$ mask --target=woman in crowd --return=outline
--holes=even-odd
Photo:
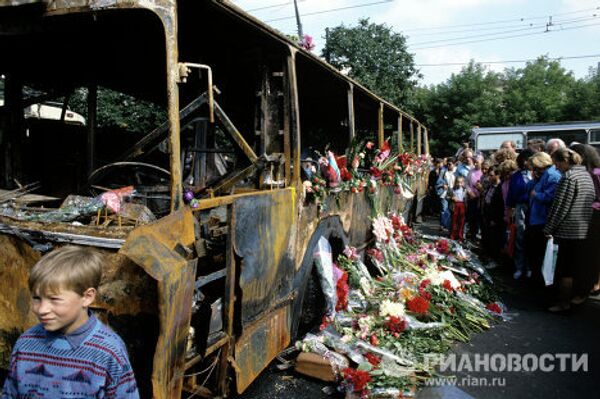
[[[487,254],[494,258],[498,258],[504,243],[505,230],[504,219],[504,203],[502,193],[499,167],[493,166],[489,168],[487,176],[488,186],[483,196],[482,217],[482,245]]]
[[[429,215],[434,215],[438,213],[441,207],[440,200],[437,194],[436,190],[436,186],[437,182],[440,177],[443,170],[443,160],[437,157],[434,162],[428,178],[428,191],[426,199],[426,208],[424,213],[426,213]]]
[[[476,240],[480,225],[480,195],[483,191],[480,184],[483,174],[482,168],[483,158],[480,154],[474,157],[474,167],[470,170],[466,180],[467,198],[467,218],[468,232],[467,237],[472,240]]]
[[[580,303],[584,301],[592,284],[592,295],[600,294],[600,191],[600,156],[595,148],[590,145],[576,144],[570,147],[582,157],[582,163],[586,168],[591,177],[594,184],[596,198],[592,205],[592,220],[588,234],[588,248],[587,252],[589,255],[587,258],[589,262],[587,270],[589,273],[589,278],[583,280],[579,286],[573,288],[576,296],[573,300],[574,303]]]
[[[518,166],[515,160],[509,159],[505,159],[499,166],[501,180],[502,192],[504,207],[504,222],[508,225],[510,221],[508,208],[507,203],[509,187],[510,180],[513,173],[517,171]]]
[[[546,224],[543,230],[546,237],[554,237],[559,248],[556,265],[555,278],[558,282],[558,303],[548,309],[553,312],[569,310],[573,286],[579,286],[581,279],[585,279],[588,254],[586,240],[592,216],[592,204],[595,199],[594,185],[589,174],[581,164],[582,160],[580,155],[569,149],[559,149],[554,152],[552,157],[557,169],[564,174],[556,190],[555,197],[548,215]]]
[[[445,170],[443,170],[436,184],[437,193],[440,199],[441,206],[440,217],[440,225],[442,229],[450,230],[451,226],[451,213],[449,207],[449,202],[452,198],[448,195],[454,185],[456,177],[455,173],[456,171],[455,162],[453,158],[448,158],[447,162],[447,166]]]
[[[552,159],[547,153],[542,152],[538,152],[529,159],[529,163],[532,169],[533,175],[533,180],[529,182],[527,190],[529,194],[529,216],[525,234],[526,254],[526,258],[530,268],[536,274],[540,273],[546,246],[546,241],[543,231],[549,209],[554,197],[557,185],[562,176],[553,164]]]
[[[533,154],[532,150],[525,149],[517,156],[517,163],[519,170],[511,176],[506,204],[509,209],[509,215],[516,228],[516,234],[514,242],[514,253],[513,257],[515,265],[514,279],[519,279],[524,272],[529,278],[532,272],[525,261],[524,237],[526,226],[526,215],[528,214],[529,202],[529,194],[526,187],[531,179],[529,168],[528,160]]]

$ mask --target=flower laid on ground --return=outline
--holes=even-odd
[[[430,303],[429,300],[420,295],[407,301],[407,307],[409,311],[423,315],[428,313]]]
[[[365,353],[365,357],[370,364],[375,367],[377,367],[381,362],[381,358],[371,353],[367,353],[366,355]]]
[[[348,298],[349,290],[348,279],[348,275],[346,271],[342,271],[342,275],[338,280],[336,286],[337,298],[336,311],[346,310],[348,306]]]
[[[391,316],[385,323],[386,328],[392,333],[394,334],[398,334],[403,332],[406,328],[406,324],[407,324],[405,319],[393,316]]]
[[[373,233],[378,241],[387,243],[392,237],[394,233],[394,227],[391,221],[386,217],[380,215],[373,219]]]
[[[486,309],[487,309],[494,313],[498,314],[502,314],[502,309],[498,304],[494,302],[495,303],[490,303],[486,305]]]
[[[405,308],[403,304],[398,302],[394,302],[389,300],[384,300],[379,307],[379,315],[382,317],[390,316],[397,317],[405,315]]]
[[[371,380],[370,374],[366,371],[351,368],[347,368],[343,370],[343,375],[346,382],[352,387],[354,392],[360,393],[366,389],[367,385]]]
[[[488,329],[495,314],[502,314],[502,308],[493,289],[469,262],[471,255],[456,243],[441,239],[423,240],[416,234],[407,234],[408,228],[400,216],[391,214],[379,215],[373,219],[373,228],[376,239],[373,247],[366,249],[367,259],[379,272],[374,278],[363,263],[356,248],[347,247],[337,260],[337,276],[338,313],[331,319],[324,320],[321,333],[328,350],[348,356],[350,367],[342,366],[340,387],[353,397],[401,397],[403,393],[408,394],[415,384],[422,382],[432,375],[433,371],[425,366],[426,354],[446,352],[454,341],[468,341],[470,335]]]
[[[448,254],[450,251],[449,243],[448,240],[444,239],[441,239],[436,242],[436,250],[441,254]]]

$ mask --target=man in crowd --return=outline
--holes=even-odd
[[[566,148],[566,144],[565,143],[562,139],[558,138],[552,138],[547,142],[546,147],[546,152],[550,155],[551,155],[555,152],[560,149],[564,149]]]
[[[534,154],[538,152],[543,152],[545,149],[545,144],[544,140],[540,139],[532,139],[527,142],[527,148]]]

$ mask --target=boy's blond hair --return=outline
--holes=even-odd
[[[90,248],[73,246],[64,246],[49,253],[44,256],[35,264],[30,273],[29,280],[29,288],[32,293],[55,293],[62,289],[70,290],[82,295],[87,289],[92,288],[97,289],[100,283],[104,258],[102,254],[96,250]]]

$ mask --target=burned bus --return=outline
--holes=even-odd
[[[44,252],[65,244],[93,246],[106,254],[107,262],[93,311],[125,340],[143,398],[180,398],[183,392],[203,397],[225,396],[243,392],[272,359],[307,326],[319,319],[318,304],[310,293],[314,287],[313,252],[318,240],[324,236],[337,254],[348,244],[363,244],[369,237],[369,220],[375,209],[392,209],[414,215],[426,188],[426,173],[412,175],[406,182],[414,196],[397,194],[391,187],[382,187],[376,194],[341,192],[324,197],[320,205],[306,200],[301,167],[305,150],[327,148],[341,155],[355,140],[370,137],[381,147],[389,137],[396,148],[409,147],[419,155],[428,153],[427,130],[419,121],[363,87],[274,30],[225,1],[211,0],[51,1],[15,0],[0,2],[0,72],[4,77],[4,103],[0,110],[0,146],[2,153],[0,193],[0,366],[5,368],[17,335],[36,322],[29,308],[28,271]],[[23,110],[32,104],[59,100],[65,110],[74,93],[86,92],[86,123],[71,129],[60,122],[49,131],[27,135]],[[165,119],[146,132],[108,132],[97,124],[103,114],[114,112],[131,112],[133,100],[161,108]],[[107,89],[134,99],[120,102],[121,110],[103,109],[97,94]],[[190,189],[194,198],[193,208],[184,203]]]

